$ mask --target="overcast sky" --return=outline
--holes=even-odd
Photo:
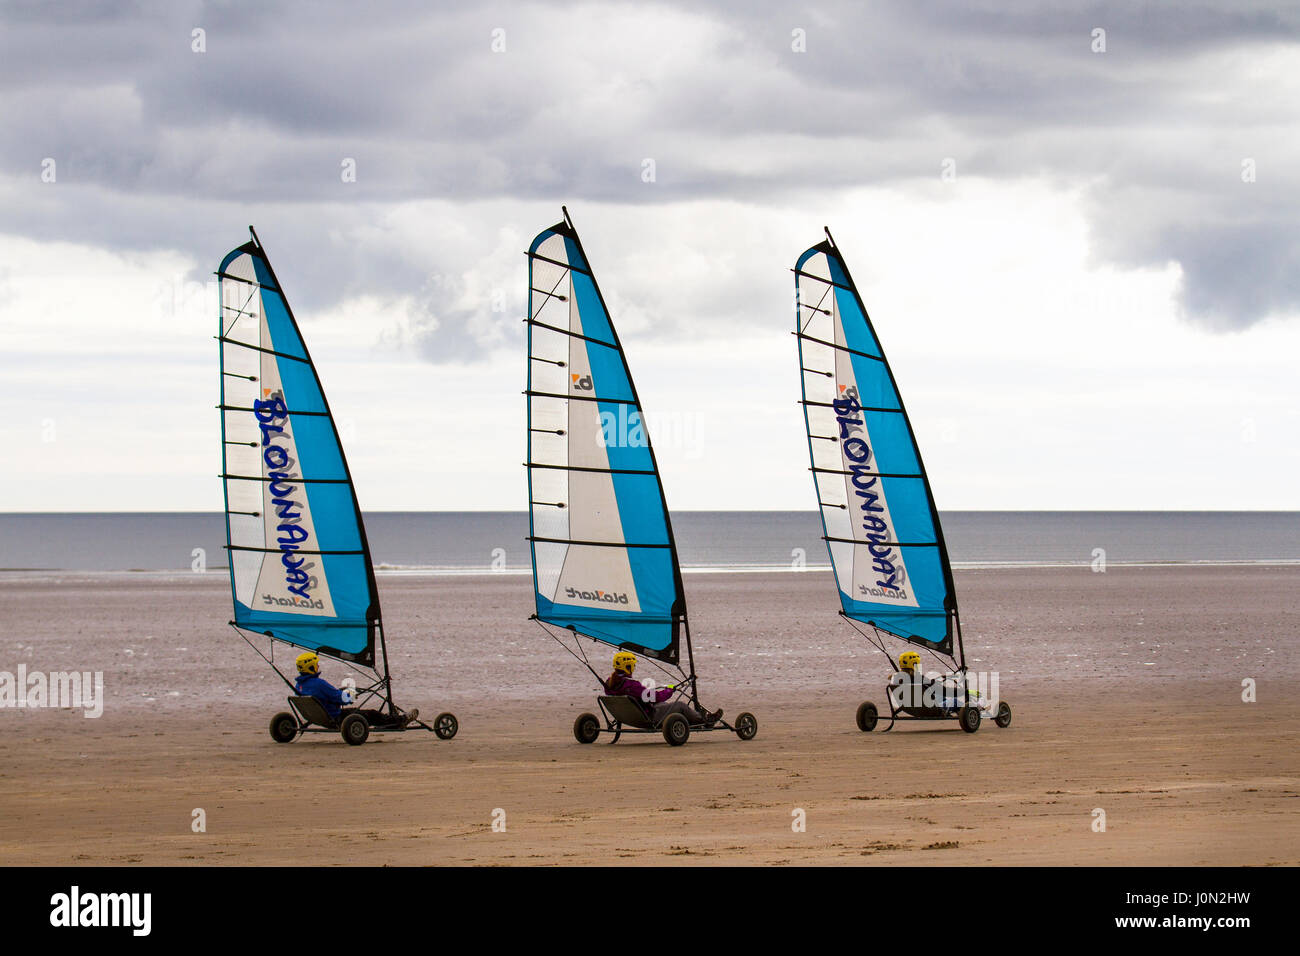
[[[815,508],[801,420],[790,267],[831,226],[888,350],[942,509],[1297,509],[1300,497],[1300,13],[1285,3],[758,3],[0,3],[0,511],[220,510],[215,265],[256,226],[296,311],[343,432],[362,506],[377,510],[524,509],[525,247],[569,205],[618,326],[645,406],[672,508]]]

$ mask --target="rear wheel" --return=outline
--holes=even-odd
[[[974,733],[978,731],[981,721],[981,717],[979,709],[974,706],[966,706],[961,709],[958,716],[959,721],[963,730],[968,733]]]
[[[665,740],[672,746],[680,746],[686,743],[690,734],[690,728],[688,719],[680,713],[673,713],[668,716],[663,725],[662,732]]]
[[[367,720],[363,715],[354,713],[346,716],[340,726],[340,732],[343,738],[349,745],[358,746],[364,744],[368,738],[369,732],[369,725]]]
[[[869,701],[866,701],[859,705],[856,716],[856,722],[859,730],[865,732],[870,732],[875,728],[878,722],[878,712],[875,704]]]
[[[756,735],[758,727],[756,719],[752,713],[747,712],[743,712],[736,719],[734,725],[735,731],[740,740],[745,741],[753,739]]]
[[[1001,701],[999,705],[997,713],[994,719],[996,724],[1000,728],[1006,728],[1010,726],[1012,718],[1011,708],[1006,701]]]
[[[586,744],[594,743],[598,737],[600,729],[599,719],[593,713],[583,713],[575,720],[573,731],[575,738],[579,743]]]
[[[452,739],[458,733],[458,722],[455,716],[449,712],[445,712],[440,714],[435,718],[433,726],[435,734],[441,739],[446,740]]]
[[[280,712],[273,717],[270,723],[270,734],[273,740],[279,743],[285,743],[292,742],[298,734],[298,724],[296,718],[288,712]]]

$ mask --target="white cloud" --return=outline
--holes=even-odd
[[[1293,476],[1300,462],[1300,397],[1293,377],[1300,327],[1272,320],[1224,337],[1178,321],[1179,268],[1125,270],[1092,262],[1082,193],[1040,179],[997,183],[961,177],[956,184],[830,192],[813,204],[701,201],[645,206],[585,203],[573,213],[623,339],[652,428],[670,504],[675,509],[812,508],[800,409],[790,266],[829,222],[846,256],[896,371],[942,509],[1131,508],[1296,508]],[[175,253],[122,254],[71,244],[0,238],[0,334],[7,345],[0,362],[0,500],[5,510],[216,510],[220,501],[214,300],[208,287],[184,280],[203,266]],[[525,506],[522,306],[527,240],[559,216],[549,204],[397,204],[382,225],[340,237],[342,247],[371,243],[399,250],[443,281],[452,296],[357,294],[327,308],[296,310],[342,430],[363,507],[379,510],[519,510]],[[461,338],[479,345],[473,362],[430,364],[416,333],[429,327],[430,302],[450,317],[429,342]],[[306,270],[287,264],[267,240],[291,304],[308,295]],[[486,244],[474,246],[475,222],[500,224]],[[492,313],[489,303],[495,290],[507,289],[508,312]]]

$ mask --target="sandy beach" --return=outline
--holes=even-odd
[[[462,731],[449,743],[425,734],[378,736],[357,749],[328,734],[277,746],[266,733],[270,715],[283,708],[284,686],[229,627],[229,584],[224,574],[0,574],[0,671],[104,671],[104,713],[94,720],[72,710],[3,709],[4,759],[0,766],[0,862],[12,864],[289,864],[310,856],[342,864],[1187,864],[1300,864],[1299,696],[1300,566],[1112,567],[1102,575],[1083,567],[958,571],[957,580],[971,668],[998,671],[1001,694],[1014,706],[1013,726],[963,734],[954,723],[912,723],[887,734],[857,732],[852,717],[860,700],[881,697],[886,662],[838,617],[827,572],[688,575],[686,582],[704,703],[758,715],[757,739],[703,733],[676,749],[655,735],[580,746],[570,734],[574,716],[594,705],[590,676],[532,623],[529,579],[518,575],[380,577],[398,702],[458,714]],[[1257,701],[1242,702],[1242,681],[1256,680]],[[205,812],[206,833],[190,828],[197,807]],[[325,677],[342,679],[344,667],[327,661]],[[1105,832],[1095,832],[1096,810],[1105,811]]]

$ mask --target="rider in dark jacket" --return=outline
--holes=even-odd
[[[299,695],[312,697],[319,701],[331,719],[337,723],[348,713],[361,713],[370,725],[376,727],[404,726],[418,719],[418,709],[390,714],[376,709],[360,709],[350,706],[353,702],[351,691],[338,689],[320,677],[320,665],[318,655],[312,652],[304,652],[297,657],[296,664],[298,672],[295,687]]]

